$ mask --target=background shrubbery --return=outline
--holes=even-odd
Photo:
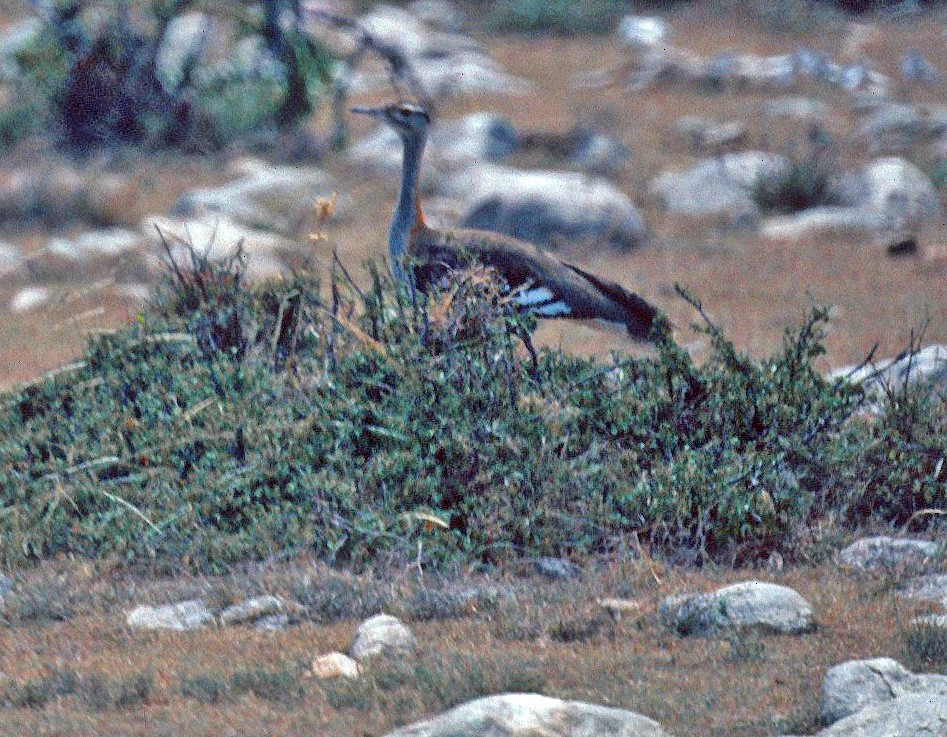
[[[194,253],[193,263],[176,268],[160,296],[132,327],[93,339],[81,363],[5,395],[0,423],[0,555],[6,565],[59,552],[189,561],[210,569],[246,557],[268,558],[307,548],[328,561],[356,564],[421,556],[428,562],[495,561],[525,555],[594,555],[636,539],[682,561],[755,559],[777,549],[796,557],[812,554],[810,520],[902,524],[918,510],[947,502],[935,463],[947,440],[943,401],[905,389],[874,424],[850,420],[864,399],[858,389],[822,378],[811,362],[820,355],[826,313],[818,309],[786,336],[781,352],[760,362],[739,353],[710,321],[703,323],[713,351],[701,366],[671,340],[662,340],[653,358],[597,362],[546,349],[534,364],[521,342],[530,325],[512,311],[487,272],[457,273],[446,292],[415,303],[394,289],[385,272],[369,265],[370,289],[359,289],[338,270],[324,292],[308,273],[258,288],[244,287],[239,260],[217,267]]]

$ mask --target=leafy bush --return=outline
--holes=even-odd
[[[754,183],[753,198],[763,211],[769,213],[795,213],[815,206],[841,204],[833,186],[834,173],[831,159],[822,147],[814,146],[804,155],[794,153],[790,155],[788,165],[776,172],[764,172]]]
[[[701,366],[669,338],[660,339],[655,357],[598,362],[544,349],[532,360],[521,343],[533,323],[516,312],[490,273],[481,269],[452,274],[446,290],[416,301],[392,284],[386,272],[369,264],[370,288],[362,289],[337,268],[323,298],[318,280],[307,273],[252,289],[244,286],[240,258],[220,266],[194,253],[190,264],[174,266],[165,288],[134,326],[92,339],[83,360],[4,395],[0,419],[0,556],[7,565],[61,552],[189,562],[212,570],[246,558],[268,558],[306,548],[332,564],[424,559],[425,565],[499,561],[523,555],[588,556],[612,548],[630,534],[681,561],[756,559],[777,548],[792,556],[791,544],[812,517],[835,510],[842,520],[899,522],[919,504],[943,505],[945,493],[931,450],[947,442],[942,406],[919,393],[908,412],[903,401],[872,427],[847,422],[864,400],[858,388],[821,377],[811,364],[821,353],[826,310],[815,309],[772,358],[759,362],[739,353],[709,319],[698,329],[710,338],[712,356]],[[349,593],[345,582],[309,593],[318,615],[330,619],[376,608],[381,600]]]
[[[588,34],[601,34],[610,31],[621,14],[627,11],[629,5],[621,0],[594,0],[578,3],[567,0],[502,0],[496,4],[486,20],[488,26],[500,31],[528,33],[551,33],[563,35]]]

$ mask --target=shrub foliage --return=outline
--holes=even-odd
[[[4,395],[0,417],[0,556],[7,565],[60,552],[187,561],[202,568],[308,550],[329,561],[355,565],[422,556],[426,564],[500,560],[521,555],[593,555],[624,544],[630,536],[682,560],[757,558],[778,547],[789,554],[809,521],[832,510],[854,524],[870,518],[901,523],[920,508],[945,504],[945,486],[937,459],[947,439],[942,403],[908,397],[872,426],[849,421],[865,398],[855,386],[823,378],[811,364],[821,353],[826,311],[816,308],[771,359],[758,362],[739,352],[708,319],[699,328],[711,341],[712,355],[700,365],[668,337],[661,340],[653,357],[599,362],[545,349],[532,357],[526,343],[531,321],[515,312],[488,271],[453,273],[445,290],[424,298],[395,288],[384,269],[368,264],[368,288],[358,286],[338,264],[325,288],[308,272],[257,288],[244,285],[240,256],[221,266],[193,253],[191,263],[173,266],[164,289],[133,326],[92,339],[82,360]]]

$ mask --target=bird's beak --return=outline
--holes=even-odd
[[[355,106],[350,108],[350,112],[358,114],[366,115],[377,118],[383,118],[386,114],[385,108],[376,108],[364,106]]]

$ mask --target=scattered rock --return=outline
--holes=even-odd
[[[474,113],[458,120],[446,121],[433,129],[428,146],[429,150],[422,166],[422,186],[429,187],[433,179],[433,170],[445,167],[453,169],[480,161],[499,161],[513,153],[517,145],[517,132],[505,117],[489,113]],[[394,174],[400,173],[402,165],[402,144],[397,134],[388,125],[382,125],[370,134],[354,143],[349,150],[351,160],[363,167],[373,171]]]
[[[570,164],[590,173],[602,175],[609,175],[619,173],[631,158],[631,152],[629,148],[619,141],[603,133],[590,130],[583,130],[576,137],[575,144],[568,158]]]
[[[816,737],[930,737],[947,733],[947,696],[920,693],[903,696],[867,707],[819,732]]]
[[[765,633],[798,634],[812,631],[815,625],[811,606],[794,590],[785,586],[757,581],[749,581],[727,586],[708,594],[688,596],[680,604],[678,600],[663,608],[671,617],[675,628],[681,635],[708,636],[733,628],[749,629]]]
[[[572,172],[524,171],[486,164],[465,168],[442,182],[442,194],[462,199],[465,207],[462,225],[491,230],[540,244],[553,246],[559,241],[595,241],[621,248],[632,248],[648,242],[649,234],[641,214],[628,197],[606,180]]]
[[[361,674],[361,667],[358,662],[346,655],[338,652],[333,652],[316,657],[313,661],[311,669],[314,676],[322,680],[327,680],[341,677],[349,679],[356,679]]]
[[[279,277],[285,270],[280,256],[298,252],[300,247],[296,242],[272,233],[243,226],[223,216],[189,220],[152,216],[143,221],[141,230],[161,259],[165,258],[161,241],[161,235],[167,240],[175,262],[188,264],[187,243],[199,253],[214,261],[220,261],[233,256],[239,243],[244,251],[248,278],[260,280]]]
[[[412,632],[396,617],[384,614],[379,614],[363,622],[359,627],[349,651],[351,655],[356,661],[363,662],[369,659],[381,656],[386,657],[413,653],[416,646],[416,639]]]
[[[242,176],[231,183],[215,188],[191,190],[180,197],[171,209],[172,216],[186,218],[213,215],[221,215],[245,226],[287,234],[296,234],[310,217],[315,199],[332,194],[333,179],[321,169],[285,166],[274,166],[262,161],[248,159],[240,162],[234,167]]]
[[[16,272],[21,266],[23,262],[23,256],[18,248],[10,244],[4,242],[0,242],[0,278],[7,276]]]
[[[903,227],[907,223],[930,223],[940,217],[942,213],[939,194],[930,179],[913,164],[903,159],[891,157],[877,160],[866,166],[861,175],[866,184],[866,190],[862,205],[868,211],[887,218],[895,227]]]
[[[138,607],[127,614],[127,625],[134,629],[154,629],[189,630],[200,629],[214,622],[214,616],[201,600],[187,600],[178,603],[155,607],[149,606]]]
[[[919,576],[909,579],[902,584],[897,593],[906,598],[919,600],[940,602],[942,606],[947,607],[947,573],[938,573]]]
[[[11,300],[9,307],[12,312],[20,313],[37,309],[49,302],[51,296],[48,289],[41,287],[28,287],[18,291]]]
[[[618,36],[625,43],[636,48],[657,46],[664,43],[670,38],[671,32],[669,24],[660,17],[648,16],[626,15],[620,20],[618,28]]]
[[[248,599],[238,604],[226,608],[220,615],[221,625],[230,626],[253,623],[265,617],[285,613],[285,604],[278,598],[271,595],[265,595]]]
[[[816,206],[793,214],[772,216],[763,220],[760,225],[760,236],[774,240],[796,241],[815,234],[827,232],[873,232],[885,227],[887,220],[883,215],[855,207],[833,206]]]
[[[34,45],[40,37],[44,27],[44,23],[40,18],[28,17],[5,27],[0,35],[0,60],[11,59]]]
[[[619,621],[625,616],[637,616],[642,612],[643,606],[639,601],[624,599],[608,598],[610,599],[601,599],[596,602],[615,622]]]
[[[290,616],[286,613],[278,613],[264,616],[253,622],[253,629],[265,631],[279,631],[284,630],[290,625]]]
[[[144,240],[140,233],[120,228],[110,228],[86,232],[73,238],[56,237],[49,240],[45,248],[46,252],[53,255],[76,261],[85,261],[93,259],[119,256],[128,252],[141,250]]]
[[[859,135],[870,142],[876,151],[904,151],[921,141],[931,140],[947,132],[947,112],[936,107],[923,109],[902,103],[886,102],[873,109],[862,121],[858,130]]]
[[[823,102],[817,99],[802,97],[782,97],[763,103],[762,112],[764,116],[774,118],[787,118],[810,122],[817,122],[826,119],[830,112],[828,106]]]
[[[669,737],[657,722],[634,712],[575,701],[565,701],[536,694],[500,694],[471,701],[433,718],[389,732],[385,737],[458,737],[462,735],[489,735],[493,737],[524,737],[528,735],[542,735],[546,737],[648,737]]]
[[[868,571],[902,572],[921,568],[939,552],[940,548],[938,544],[929,540],[902,539],[883,536],[862,538],[840,551],[838,559],[841,566],[853,569]],[[947,376],[947,348],[945,348],[943,369]]]
[[[187,12],[173,17],[167,25],[155,59],[156,75],[167,91],[176,89],[182,78],[186,67],[203,46],[205,38],[213,29],[213,21],[210,16],[199,12]]]
[[[430,27],[442,32],[456,34],[461,32],[466,25],[468,20],[466,15],[456,4],[442,0],[413,0],[408,6],[408,10],[416,17]]]
[[[675,126],[675,132],[695,151],[718,151],[742,143],[747,135],[747,125],[741,121],[720,122],[700,116],[688,115],[678,120]]]
[[[543,556],[533,561],[533,565],[537,573],[547,578],[561,580],[570,580],[576,578],[581,575],[581,568],[574,563],[566,559]]]
[[[665,172],[652,179],[648,185],[649,195],[659,200],[669,213],[691,216],[726,215],[733,220],[754,219],[759,216],[759,208],[753,198],[753,190],[760,177],[777,177],[789,164],[785,157],[761,151],[750,152],[727,154],[718,158],[706,160],[683,172]]]
[[[947,391],[947,345],[933,344],[922,348],[913,354],[903,354],[891,359],[886,359],[860,367],[856,366],[843,367],[830,373],[829,378],[842,378],[853,383],[861,383],[866,391],[875,397],[876,403],[874,410],[880,411],[889,390],[898,391],[909,385],[929,383],[935,392]],[[924,540],[925,546],[934,544]],[[915,541],[898,541],[911,543]]]

